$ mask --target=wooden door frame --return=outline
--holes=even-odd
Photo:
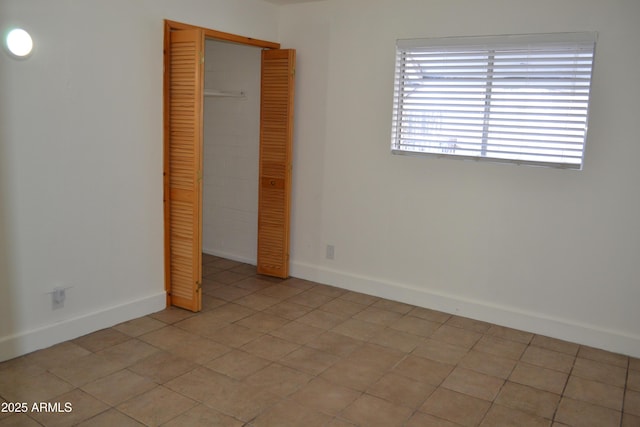
[[[170,269],[171,263],[170,241],[169,243],[170,229],[168,196],[169,184],[169,166],[170,158],[169,154],[170,118],[169,100],[170,80],[167,76],[168,67],[170,39],[169,35],[171,31],[186,30],[199,30],[203,32],[205,39],[217,40],[266,49],[280,49],[280,43],[251,38],[170,20],[164,20],[164,56],[163,63],[165,72],[163,76],[163,183],[164,217],[164,257],[165,287],[167,307],[171,305],[171,273]]]

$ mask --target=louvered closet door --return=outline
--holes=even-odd
[[[202,144],[203,60],[204,36],[201,30],[183,30],[170,32],[169,71],[169,137],[167,150],[168,164],[168,188],[165,188],[165,200],[168,219],[168,258],[169,298],[172,305],[195,311],[201,310],[201,282],[202,178]]]
[[[258,237],[257,272],[262,274],[285,278],[288,277],[290,204],[292,155],[293,109],[295,62],[295,50],[263,50],[262,57],[261,105],[260,143]]]

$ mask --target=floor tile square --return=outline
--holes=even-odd
[[[107,403],[113,407],[135,396],[143,393],[157,386],[152,380],[125,369],[89,383],[83,386],[82,389],[89,394]]]
[[[426,401],[420,409],[423,412],[458,424],[464,426],[477,426],[483,418],[491,406],[490,402],[453,391],[443,388],[438,388]]]
[[[305,344],[312,340],[316,337],[325,332],[325,330],[299,322],[291,321],[276,329],[271,331],[271,335],[278,337],[297,344]]]
[[[136,339],[131,339],[124,342],[107,348],[97,352],[95,354],[102,357],[107,361],[115,363],[123,366],[129,366],[161,350],[143,341]]]
[[[392,373],[387,373],[367,390],[368,394],[378,397],[401,406],[406,406],[410,408],[417,409],[435,389],[434,386]]]
[[[257,387],[249,386],[243,383],[235,382],[231,383],[227,382],[221,382],[219,388],[215,389],[204,397],[204,404],[220,412],[246,422],[250,421],[270,407],[274,405],[281,400],[281,397],[267,390]]]
[[[556,394],[526,386],[507,381],[501,390],[498,396],[495,400],[496,403],[531,414],[544,418],[552,419],[553,415],[560,400],[560,396]]]
[[[546,349],[541,347],[529,346],[525,351],[521,358],[521,360],[530,364],[549,369],[557,370],[568,374],[572,369],[574,363],[575,357],[568,354]]]
[[[364,344],[364,341],[352,338],[332,332],[326,332],[313,339],[306,344],[309,347],[342,357],[349,355],[359,347]]]
[[[551,392],[557,394],[562,394],[568,379],[568,374],[557,371],[536,366],[522,362],[517,364],[509,378],[510,381],[524,385],[530,386],[538,389]]]
[[[36,421],[25,413],[20,413],[12,414],[8,413],[6,417],[0,415],[0,426],[5,427],[42,427],[42,424]]]
[[[389,370],[407,356],[403,352],[393,349],[376,345],[371,343],[367,343],[356,349],[349,355],[345,357],[345,360],[350,360],[358,363],[362,365],[368,365],[383,370]]]
[[[413,355],[448,364],[458,364],[470,350],[468,348],[432,339],[427,339],[417,345],[416,349],[412,352]]]
[[[477,332],[444,324],[437,329],[431,336],[432,339],[467,348],[469,349],[474,346],[477,341],[482,337],[482,334]]]
[[[48,348],[36,351],[25,356],[23,360],[36,364],[45,369],[50,369],[69,362],[74,359],[84,356],[89,355],[90,351],[70,341],[64,342]]]
[[[272,393],[285,397],[291,394],[310,381],[313,377],[310,375],[276,363],[270,365],[247,377],[244,383],[251,386],[268,390]]]
[[[484,400],[491,401],[495,399],[504,383],[503,379],[487,375],[459,367],[456,367],[444,381],[442,387],[455,391],[479,398]]]
[[[317,378],[302,387],[290,397],[303,406],[311,408],[330,414],[335,415],[342,411],[343,409],[357,399],[362,393],[353,389],[325,380],[321,378]]]
[[[344,289],[337,287],[325,284],[317,284],[311,288],[309,288],[315,292],[335,298],[339,297],[347,293],[348,291]]]
[[[307,426],[342,427],[386,425],[459,427],[466,426],[640,427],[640,359],[594,348],[296,278],[282,279],[258,275],[255,266],[203,254],[203,310],[199,313],[170,308],[71,340],[0,364],[0,402],[26,400],[57,402],[64,398],[73,404],[73,413],[0,414],[0,426],[77,425],[84,427],[160,425],[172,426],[289,427]]]
[[[347,315],[327,312],[320,310],[316,309],[304,315],[297,319],[297,321],[316,327],[323,329],[328,330],[344,322],[348,317]]]
[[[564,397],[558,407],[555,419],[560,422],[571,426],[590,427],[616,427],[620,425],[621,417],[621,413],[614,410]]]
[[[310,308],[317,308],[333,300],[336,297],[329,296],[312,290],[308,290],[301,293],[299,293],[287,299],[286,302],[292,303]]]
[[[188,410],[165,424],[163,424],[163,427],[209,427],[213,426],[218,427],[241,427],[245,425],[245,423],[232,417],[221,413],[213,409],[201,404],[193,408]]]
[[[487,334],[493,336],[517,342],[528,345],[532,340],[534,336],[534,334],[527,332],[501,326],[497,325],[492,325],[487,332]]]
[[[112,328],[116,330],[132,337],[137,337],[141,335],[166,326],[164,322],[153,318],[149,316],[145,316],[140,318],[135,319],[125,322],[118,324]]]
[[[390,328],[426,338],[432,335],[437,329],[441,327],[441,323],[434,322],[417,317],[407,315],[394,322],[390,326]]]
[[[367,364],[362,364],[357,361],[345,360],[341,360],[336,363],[323,372],[320,377],[330,382],[354,389],[360,391],[364,391],[382,377],[385,372],[375,365]]]
[[[339,357],[319,350],[304,346],[290,353],[279,361],[284,365],[312,375],[318,375],[320,374],[339,360]]]
[[[158,384],[162,384],[196,368],[196,364],[173,354],[163,351],[150,356],[129,367],[129,370]]]
[[[33,376],[25,376],[17,375],[0,377],[0,394],[8,402],[27,402],[30,404],[34,402],[40,402],[48,400],[71,391],[75,388],[72,384],[48,372],[46,372]]]
[[[570,376],[564,392],[564,396],[577,400],[603,406],[617,411],[621,411],[624,397],[624,389],[610,385],[574,376]]]
[[[170,325],[185,319],[193,316],[197,314],[190,311],[175,307],[171,306],[161,311],[156,312],[149,315],[149,316],[166,324]]]
[[[198,336],[190,333],[180,328],[173,326],[168,326],[139,336],[139,339],[156,347],[167,350],[172,348],[181,346],[184,342],[188,342],[198,338]]]
[[[497,426],[506,427],[520,427],[524,426],[531,427],[547,427],[551,425],[551,421],[550,420],[539,417],[501,405],[492,405],[479,427],[493,427]]]
[[[271,361],[240,350],[234,350],[226,354],[209,362],[205,366],[210,369],[238,380],[242,380],[272,363]]]
[[[353,338],[366,341],[385,329],[382,326],[356,319],[349,319],[331,329],[331,331],[340,334]]]
[[[376,427],[384,427],[403,426],[408,418],[412,415],[413,410],[409,408],[397,405],[376,397],[365,394],[360,397],[342,412],[342,416],[358,425]]]
[[[402,317],[402,314],[387,310],[385,310],[373,307],[368,307],[353,316],[356,319],[376,324],[383,326],[387,326]]]
[[[112,328],[106,328],[80,337],[73,340],[74,343],[92,352],[96,352],[117,344],[121,343],[132,338],[128,335]]]
[[[284,318],[290,320],[295,320],[301,317],[313,309],[303,305],[298,304],[288,301],[282,301],[275,305],[271,306],[263,311],[264,313],[273,315]]]
[[[324,427],[332,420],[332,416],[306,408],[294,401],[288,400],[284,400],[277,403],[258,416],[251,424],[251,427],[294,427],[298,426],[313,427]]]
[[[363,311],[368,306],[340,298],[336,298],[318,307],[321,310],[334,313],[342,314],[350,316],[354,316],[359,313]]]
[[[289,342],[280,338],[269,335],[264,335],[242,346],[241,349],[262,358],[274,361],[280,359],[300,347],[300,345]]]
[[[518,361],[526,349],[528,345],[514,341],[489,335],[485,335],[474,345],[474,350]]]
[[[200,367],[168,382],[163,386],[201,403],[211,396],[233,387],[241,383],[229,377],[206,368]]]
[[[396,366],[394,367],[393,372],[395,373],[430,385],[439,386],[454,368],[454,366],[431,360],[415,356],[409,355]]]
[[[432,427],[458,427],[461,425],[435,416],[420,412],[415,412],[406,424],[406,427],[423,427],[427,426]]]
[[[28,414],[43,425],[48,427],[69,426],[76,425],[81,422],[87,420],[108,409],[106,404],[93,397],[81,390],[75,389],[70,392],[50,400],[48,402],[58,403],[61,408],[65,408],[60,412],[36,412],[32,411]],[[66,408],[67,404],[71,405],[69,412],[65,412]]]
[[[639,391],[640,391],[640,371],[629,369],[628,371],[627,382],[626,387],[632,390]]]
[[[486,333],[490,329],[491,325],[489,323],[468,318],[454,315],[449,318],[446,323],[448,326],[452,326],[476,332],[482,333]]]
[[[280,300],[285,300],[295,296],[305,291],[294,286],[287,286],[283,284],[277,284],[259,291],[258,292],[259,294],[271,297]]]
[[[290,322],[289,320],[280,317],[259,312],[235,322],[235,324],[260,332],[265,333],[272,331],[281,327]]]
[[[380,298],[362,293],[352,291],[348,291],[340,296],[340,298],[360,304],[367,306],[369,306],[380,300]]]
[[[238,348],[264,335],[264,334],[255,330],[236,324],[229,324],[216,330],[210,334],[208,334],[210,339],[226,346],[234,348]]]
[[[401,351],[405,353],[410,353],[423,341],[422,337],[388,328],[370,338],[368,342]]]
[[[403,315],[406,314],[415,307],[408,304],[399,302],[386,299],[380,299],[373,304],[372,303],[372,307],[396,312]]]
[[[573,356],[576,356],[580,346],[577,344],[554,338],[539,335],[535,335],[531,342],[531,345],[566,354]]]
[[[90,382],[108,375],[120,370],[127,366],[124,364],[110,360],[99,354],[89,354],[91,355],[81,357],[68,362],[67,364],[61,365],[51,370],[56,376],[78,387]]]
[[[640,426],[640,416],[637,416],[626,413],[623,413],[621,427],[635,427]]]
[[[144,427],[144,425],[115,409],[110,409],[84,421],[77,425],[79,427],[115,427],[113,426],[122,427]]]
[[[633,391],[628,389],[625,394],[624,405],[624,412],[637,416],[640,416],[640,392]]]
[[[159,386],[149,391],[124,402],[117,406],[117,409],[144,424],[151,426],[158,426],[174,418],[184,412],[196,406],[196,402],[180,394],[170,390],[162,386]]]
[[[451,316],[450,314],[426,308],[420,307],[413,307],[407,314],[411,316],[418,317],[427,320],[439,323],[444,323],[448,321]]]
[[[586,346],[580,346],[578,353],[578,357],[596,361],[613,365],[623,368],[627,368],[630,359],[626,356],[595,348]]]
[[[516,364],[516,360],[506,358],[499,356],[486,353],[473,349],[465,355],[459,363],[459,366],[466,368],[485,374],[504,379],[508,378]]]
[[[245,296],[236,300],[235,303],[244,306],[248,307],[254,310],[261,311],[266,309],[279,303],[281,300],[271,297],[263,295],[257,293],[253,293]]]
[[[571,374],[579,377],[601,382],[619,387],[624,387],[626,383],[626,369],[609,364],[582,358],[578,357],[576,360]]]

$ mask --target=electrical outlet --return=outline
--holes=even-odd
[[[335,256],[335,250],[334,245],[327,245],[326,248],[326,259],[333,260]]]
[[[66,298],[66,289],[64,288],[55,288],[51,294],[52,294],[52,309],[54,310],[65,307],[64,306],[64,302]]]

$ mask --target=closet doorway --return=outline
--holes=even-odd
[[[259,69],[260,74],[257,136],[259,140],[257,170],[257,195],[257,228],[256,261],[258,273],[280,277],[288,277],[289,249],[289,213],[290,209],[295,51],[290,49],[279,49],[279,44],[239,36],[165,20],[164,79],[164,211],[165,233],[165,285],[168,304],[195,311],[201,310],[201,260],[203,245],[203,200],[215,194],[215,189],[203,196],[205,150],[204,146],[205,98],[229,98],[236,102],[249,97],[249,93],[238,87],[216,87],[215,75],[205,89],[207,40],[262,48]],[[231,103],[228,111],[221,105],[207,110],[207,115],[233,111]],[[218,49],[225,50],[228,46],[210,44],[209,51]],[[217,150],[218,155],[224,155],[225,142]],[[227,190],[227,196],[242,190],[238,188]],[[215,133],[207,132],[207,139],[215,138]],[[225,165],[224,160],[220,159],[214,164]],[[217,151],[214,143],[209,150]],[[221,85],[225,82],[223,78],[217,80]],[[236,111],[243,110],[236,104]],[[208,235],[205,240],[213,238]]]

